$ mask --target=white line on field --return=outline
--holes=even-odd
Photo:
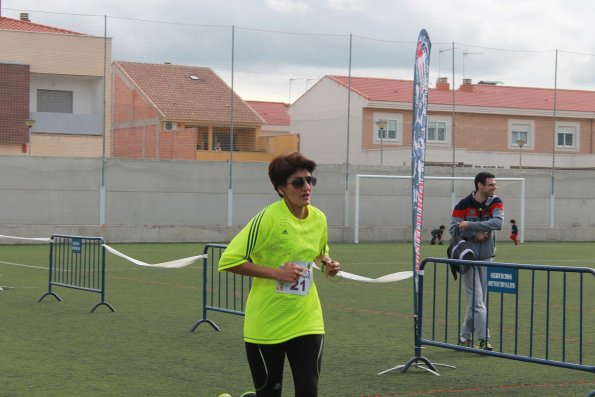
[[[546,262],[571,262],[575,263],[588,262],[594,262],[595,264],[595,259],[544,259],[541,261]]]
[[[44,267],[28,265],[16,263],[1,261],[0,262],[0,263],[10,265],[24,267],[40,269],[46,270],[50,269],[48,267]]]

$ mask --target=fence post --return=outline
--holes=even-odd
[[[76,236],[53,234],[50,242],[48,291],[37,300],[41,302],[48,294],[53,296],[59,301],[63,300],[53,290],[53,286],[57,286],[91,292],[100,293],[101,301],[93,307],[91,312],[95,311],[99,306],[106,305],[112,312],[116,312],[110,303],[105,302],[105,240],[100,237]]]
[[[248,276],[244,276],[228,272],[218,272],[218,265],[219,259],[227,246],[223,244],[207,244],[204,249],[205,258],[203,260],[203,267],[202,318],[194,324],[190,331],[193,332],[201,323],[208,323],[217,331],[222,331],[213,321],[207,318],[207,311],[213,311],[243,316],[245,315],[245,303],[251,287],[252,278]]]
[[[584,288],[585,277],[595,276],[595,270],[591,268],[505,263],[481,261],[465,261],[442,258],[427,258],[422,263],[418,296],[420,306],[416,315],[418,322],[415,351],[416,355],[408,364],[415,363],[422,358],[419,352],[420,347],[424,345],[441,347],[480,354],[595,373],[595,364],[586,362],[595,358],[593,351],[585,352],[588,342],[583,330],[594,330],[593,317],[584,303],[585,298],[592,295],[593,290]],[[476,267],[486,267],[488,295],[501,293],[500,299],[488,299],[487,309],[488,315],[486,321],[500,319],[499,336],[499,349],[492,351],[457,345],[452,337],[448,339],[448,331],[459,329],[461,320],[457,319],[457,324],[448,324],[449,313],[448,298],[454,299],[455,293],[447,294],[449,281],[448,265],[462,265]],[[434,294],[431,304],[432,316],[423,316],[423,271],[429,263],[434,264],[433,290],[427,292]],[[506,338],[502,327],[505,322],[509,324],[514,323],[513,342]],[[424,318],[432,323],[432,332],[425,337],[422,332]],[[443,338],[434,331],[437,323],[443,326]],[[524,350],[519,349],[519,339],[527,338]],[[457,312],[465,311],[465,307],[459,297]],[[576,310],[569,310],[569,296],[575,302]],[[528,330],[527,335],[519,336],[519,328]],[[437,266],[444,266],[444,272],[436,272]],[[527,316],[518,315],[521,309],[527,312]],[[510,295],[515,294],[514,298],[504,299],[505,294]],[[569,344],[568,340],[575,338],[577,343]],[[514,304],[505,306],[506,301]],[[462,287],[459,282],[459,296]],[[544,316],[538,315],[545,310]],[[444,316],[437,319],[440,314]]]

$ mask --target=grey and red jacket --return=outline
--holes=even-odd
[[[453,211],[449,231],[454,236],[456,224],[461,221],[469,221],[469,226],[467,230],[462,231],[462,237],[466,239],[470,244],[478,260],[494,257],[496,252],[496,235],[495,231],[502,229],[504,217],[504,206],[503,202],[499,197],[495,196],[489,198],[483,203],[477,202],[473,197],[473,192],[458,202]],[[488,237],[485,241],[480,242],[475,239],[476,233],[480,231],[485,231],[489,233]]]

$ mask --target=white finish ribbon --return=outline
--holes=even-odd
[[[340,270],[335,277],[339,277],[350,280],[362,282],[377,283],[384,283],[400,281],[413,277],[413,271],[405,271],[388,274],[377,278],[369,278]],[[320,271],[322,270],[315,264],[313,264],[314,268]]]
[[[103,244],[106,250],[113,254],[140,266],[159,268],[179,268],[187,266],[200,259],[205,259],[207,255],[201,255],[178,259],[171,261],[153,264],[146,263],[128,256],[105,244]],[[354,281],[374,283],[384,283],[400,281],[411,278],[413,275],[413,271],[405,271],[388,274],[377,278],[370,278],[350,273],[343,271],[339,271],[336,276]],[[52,240],[48,238],[29,238],[0,235],[0,238],[4,238],[24,240],[28,240],[48,242]],[[322,270],[312,261],[312,266],[319,271]]]
[[[196,260],[206,258],[208,255],[200,255],[191,257],[183,258],[171,261],[153,264],[150,264],[130,257],[103,243],[103,247],[109,252],[139,266],[143,266],[159,268],[179,268],[187,266],[195,262]],[[12,236],[0,235],[0,238],[4,238],[22,240],[26,240],[47,242],[51,242],[51,238],[36,238],[18,237]]]
[[[135,264],[141,266],[153,267],[166,268],[179,268],[187,266],[195,262],[196,260],[206,258],[208,255],[201,255],[184,258],[179,259],[171,261],[153,264],[150,264],[130,257],[105,244],[103,245],[106,249],[111,253]]]

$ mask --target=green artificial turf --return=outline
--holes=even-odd
[[[99,294],[58,287],[53,289],[64,301],[59,302],[51,296],[38,300],[48,289],[48,245],[2,245],[0,249],[0,286],[9,287],[0,292],[0,396],[193,396],[214,397],[226,391],[235,397],[252,387],[242,339],[243,316],[209,312],[208,316],[223,332],[217,332],[207,324],[202,324],[193,332],[189,331],[202,316],[202,267],[200,262],[181,269],[146,268],[107,253],[106,290],[105,300],[115,308],[114,314],[105,305],[90,313],[91,308],[100,300]],[[454,365],[456,369],[439,367],[440,377],[412,367],[405,373],[394,371],[381,375],[377,373],[406,363],[414,354],[412,280],[383,284],[360,283],[346,280],[331,280],[318,276],[316,282],[324,311],[326,328],[325,348],[319,396],[586,396],[595,386],[594,373],[487,356],[437,347],[424,347],[422,355],[433,362]],[[343,263],[343,270],[370,277],[411,269],[411,244],[331,244],[332,256]],[[592,243],[528,243],[518,246],[502,242],[498,247],[497,261],[549,265],[595,267]],[[134,258],[151,264],[201,254],[203,244],[118,244],[113,247]],[[586,299],[583,350],[585,364],[595,365],[595,306],[591,295]],[[445,257],[446,246],[432,246],[423,244],[421,257]],[[286,364],[283,396],[294,396],[290,370]],[[585,277],[585,288],[594,291],[595,278]],[[559,283],[552,283],[553,296],[561,296]],[[578,306],[573,302],[567,307],[576,314]],[[552,321],[559,321],[559,309],[555,310]],[[509,332],[514,323],[507,322],[504,328]],[[568,342],[576,350],[576,340]],[[549,302],[558,308],[561,302]],[[543,321],[542,311],[536,316]]]

